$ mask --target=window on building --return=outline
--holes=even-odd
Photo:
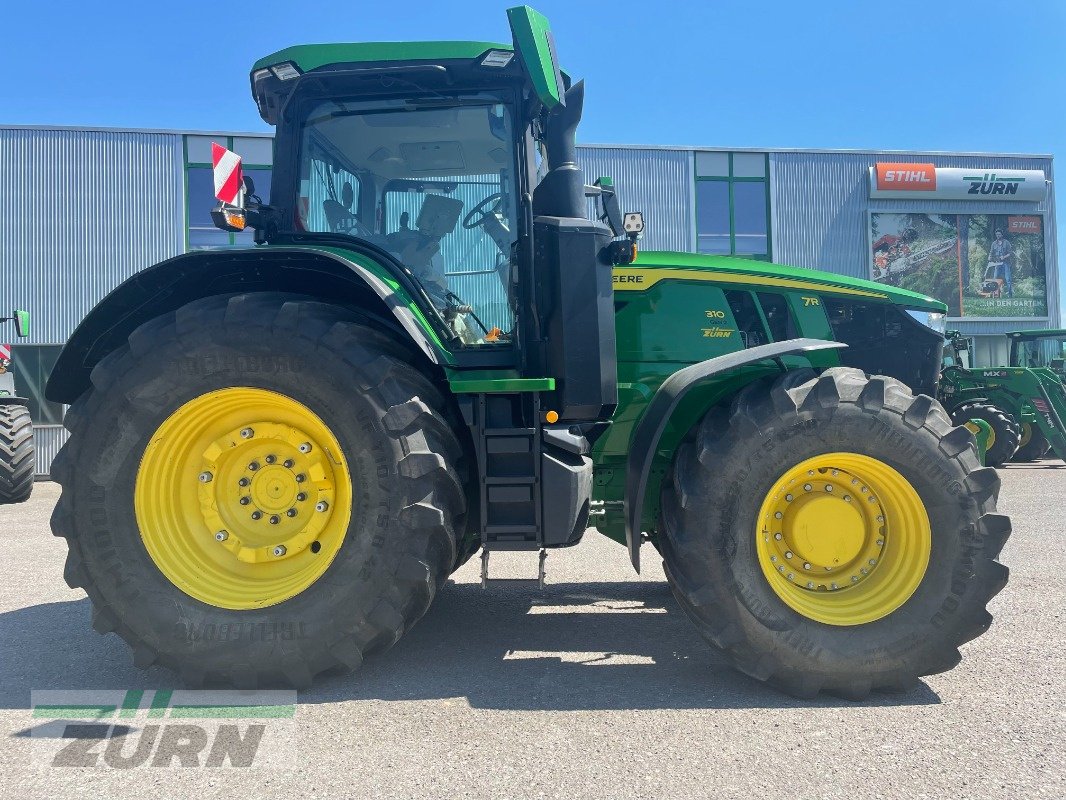
[[[61,425],[63,420],[64,405],[45,400],[45,385],[62,349],[59,345],[38,346],[30,345],[13,345],[12,350],[12,363],[11,368],[14,375],[16,393],[21,397],[26,398],[33,423],[39,425]]]
[[[211,143],[215,141],[242,156],[243,173],[253,179],[256,193],[268,203],[271,186],[273,141],[268,138],[213,136],[185,136],[187,239],[187,251],[222,247],[249,246],[253,244],[255,232],[250,229],[236,234],[222,231],[215,227],[210,214],[217,204],[214,191],[211,163]]]
[[[771,251],[769,228],[768,155],[761,153],[696,152],[697,183],[696,188],[697,244],[700,253],[734,255],[770,261]]]

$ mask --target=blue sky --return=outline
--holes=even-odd
[[[1066,53],[1066,1],[1028,0],[1024,3],[965,0],[871,2],[734,0],[679,2],[540,0],[533,5],[551,18],[561,58],[570,72],[587,80],[588,94],[580,138],[586,142],[771,147],[827,147],[1066,153]],[[0,84],[0,122],[203,129],[266,130],[249,95],[247,73],[254,59],[280,48],[302,42],[440,39],[509,40],[503,2],[321,2],[91,3],[60,0],[46,4],[10,3],[3,13],[0,51],[15,74]]]

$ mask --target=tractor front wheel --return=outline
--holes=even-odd
[[[1022,433],[1019,447],[1011,460],[1015,462],[1034,462],[1044,457],[1050,449],[1050,444],[1042,432],[1032,423],[1025,421],[1022,425]]]
[[[31,417],[28,409],[24,405],[6,404],[0,406],[0,504],[11,504],[24,502],[29,499],[32,492],[35,468],[35,452],[33,438]]]
[[[157,663],[177,671],[189,685],[307,686],[319,671],[358,667],[367,654],[391,645],[424,614],[455,559],[456,533],[464,525],[465,499],[453,466],[462,455],[439,392],[389,340],[343,309],[286,295],[265,293],[203,299],[140,326],[123,347],[103,359],[91,372],[92,388],[73,405],[65,421],[72,435],[52,467],[63,491],[51,521],[54,533],[67,539],[66,582],[89,593],[96,630],[116,633],[130,644],[138,667]]]
[[[952,422],[956,425],[965,425],[970,419],[981,419],[990,425],[991,433],[987,446],[985,458],[986,465],[999,468],[1014,456],[1022,439],[1022,429],[1014,417],[1008,414],[998,407],[989,403],[979,402],[963,403],[951,411]]]
[[[914,395],[897,380],[836,367],[817,376],[810,370],[788,372],[770,385],[759,381],[739,393],[730,410],[716,409],[704,417],[693,440],[681,446],[663,491],[660,542],[667,576],[677,600],[707,639],[723,650],[739,670],[798,696],[811,697],[822,691],[857,699],[878,688],[906,688],[922,676],[951,669],[961,658],[957,647],[983,633],[992,621],[985,604],[1005,585],[1008,570],[996,560],[1010,530],[1009,519],[994,512],[1000,482],[994,469],[981,467],[972,433],[953,425],[935,399]]]

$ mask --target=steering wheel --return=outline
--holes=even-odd
[[[491,211],[486,209],[489,204],[494,202],[498,203],[503,197],[503,193],[494,193],[485,198],[469,211],[463,219],[462,226],[465,229],[472,229],[480,226],[485,218],[495,211],[495,206]]]

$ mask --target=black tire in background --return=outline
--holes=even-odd
[[[903,689],[921,676],[949,670],[960,661],[959,646],[985,632],[993,619],[984,606],[1006,584],[1008,569],[996,560],[1010,532],[1010,519],[994,512],[1000,482],[994,469],[980,466],[972,433],[952,424],[940,405],[928,396],[917,396],[895,379],[834,367],[817,376],[809,369],[786,373],[771,384],[756,381],[737,396],[730,410],[714,409],[700,423],[694,439],[680,447],[662,493],[660,543],[666,573],[675,597],[704,637],[723,651],[738,670],[796,696],[811,697],[822,691],[857,700],[875,689]],[[917,492],[927,509],[932,534],[929,564],[915,592],[895,610],[874,621],[852,625],[825,624],[799,613],[779,598],[760,567],[756,543],[761,503],[783,473],[813,456],[849,451],[876,458],[901,474]]]
[[[0,404],[0,504],[12,504],[25,502],[31,496],[35,470],[35,453],[31,417],[27,407],[15,404]]]
[[[1023,440],[1025,436],[1025,429],[1028,428],[1028,440],[1021,444],[1011,460],[1013,462],[1034,462],[1041,459],[1049,452],[1050,445],[1043,433],[1031,423],[1024,423],[1023,430]]]
[[[202,299],[142,325],[130,336],[128,344],[104,358],[91,373],[92,388],[74,403],[65,419],[71,438],[55,460],[53,474],[63,491],[52,518],[52,530],[70,546],[64,575],[70,586],[84,588],[93,604],[93,626],[102,633],[115,632],[130,645],[138,668],[158,663],[177,671],[187,685],[233,685],[241,689],[274,684],[304,688],[323,670],[358,668],[367,654],[389,647],[424,614],[455,560],[456,534],[465,524],[465,498],[452,464],[462,456],[440,393],[384,335],[361,324],[361,318],[339,308],[286,295],[264,293]],[[346,535],[329,568],[304,591],[273,606],[235,611],[201,602],[177,588],[155,565],[141,538],[134,509],[134,487],[140,460],[150,437],[175,409],[206,392],[236,386],[266,389],[294,398],[316,414],[335,435],[352,472],[353,503]]]
[[[995,438],[986,453],[985,462],[987,466],[1000,467],[1012,458],[1017,451],[1022,435],[1021,427],[1014,417],[993,404],[981,402],[963,403],[951,411],[952,422],[956,425],[964,425],[969,419],[979,419],[988,423],[992,428]]]

